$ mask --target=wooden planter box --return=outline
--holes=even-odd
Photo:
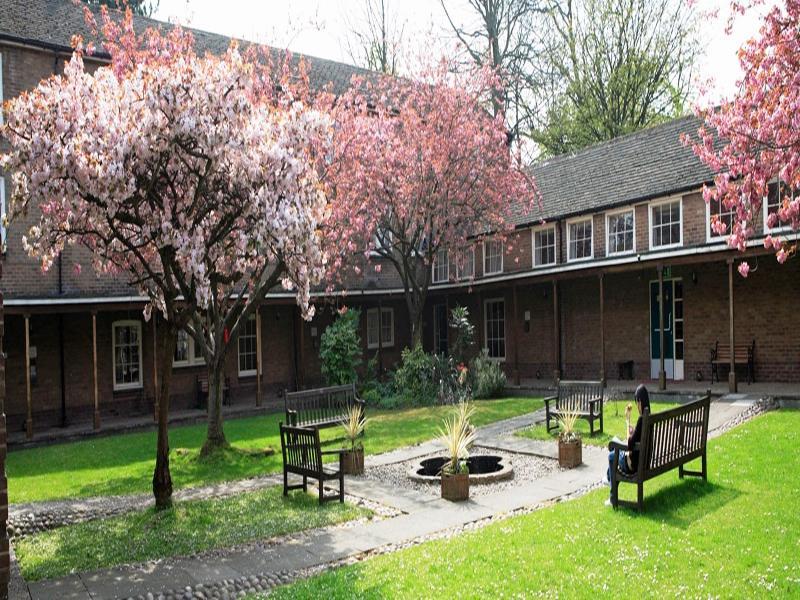
[[[364,451],[363,448],[352,451],[347,451],[342,454],[342,462],[341,467],[344,474],[351,475],[360,475],[364,473]]]
[[[565,442],[559,439],[558,442],[559,466],[563,468],[573,468],[579,466],[582,462],[582,444],[580,439],[569,442]]]
[[[443,473],[441,477],[441,497],[450,501],[463,501],[469,499],[469,477],[468,473],[463,473],[455,475],[448,475]]]

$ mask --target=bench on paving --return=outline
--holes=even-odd
[[[594,422],[599,419],[599,432],[603,433],[603,385],[601,381],[559,381],[557,383],[557,391],[556,395],[544,399],[546,412],[546,426],[548,432],[558,428],[557,419],[566,411],[578,412],[579,417],[589,421],[590,429],[590,435],[595,435]],[[551,419],[557,422],[551,427]]]
[[[735,344],[733,354],[734,366],[747,366],[748,383],[754,383],[754,363],[755,339],[749,344]],[[731,359],[731,345],[717,341],[714,348],[711,349],[711,382],[713,385],[715,376],[718,383],[720,381],[719,370],[719,366],[729,366]]]
[[[357,397],[355,384],[341,385],[284,393],[286,419],[288,424],[297,427],[323,428],[339,425],[347,420],[349,410],[354,405],[360,406],[364,416],[365,406],[364,401]]]
[[[643,511],[643,486],[644,482],[677,467],[681,479],[686,475],[697,476],[707,480],[707,462],[706,451],[710,405],[710,392],[700,399],[666,411],[653,414],[646,410],[642,417],[642,428],[641,441],[637,444],[639,453],[638,464],[632,466],[635,472],[628,474],[619,470],[619,452],[628,450],[627,444],[616,441],[609,442],[609,450],[614,452],[612,464],[617,466],[611,472],[612,503],[615,508],[619,505],[635,507],[638,511]],[[637,499],[636,503],[619,500],[618,487],[620,482],[637,484]],[[684,468],[685,463],[701,458],[701,471],[691,471]]]
[[[286,426],[280,422],[280,432],[283,461],[283,480],[284,486],[283,493],[285,497],[290,490],[301,489],[306,493],[308,485],[308,478],[317,479],[319,487],[319,503],[335,500],[344,501],[344,475],[341,466],[342,455],[346,450],[342,449],[322,451],[320,441],[318,429],[301,427]],[[339,480],[339,494],[325,496],[324,491],[324,481]],[[331,454],[339,454],[338,467],[323,464],[322,457]],[[289,485],[288,478],[289,473],[302,476],[302,483]]]
[[[196,390],[197,405],[202,408],[204,406],[203,401],[208,399],[209,391],[209,380],[207,371],[198,374],[196,378]],[[229,391],[230,389],[229,377],[225,376],[223,383],[223,405],[230,405]]]

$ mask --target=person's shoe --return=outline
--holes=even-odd
[[[610,483],[607,474],[604,474],[602,479],[602,483],[605,485],[609,485]]]
[[[607,498],[604,503],[605,506],[613,506],[610,498]]]

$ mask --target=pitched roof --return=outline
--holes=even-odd
[[[81,34],[86,40],[93,39],[85,22],[82,7],[76,5],[70,0],[0,0],[0,41],[4,38],[26,43],[49,46],[68,52],[71,48],[71,39],[74,34]],[[335,93],[341,93],[348,87],[353,75],[372,77],[378,73],[351,65],[317,57],[306,56],[312,86],[321,87],[330,83]],[[204,31],[188,28],[195,37],[197,48],[201,51],[221,52],[227,49],[232,38]],[[135,27],[143,29],[150,26],[170,28],[172,24],[135,15]],[[297,59],[303,55],[294,55]]]
[[[519,226],[530,224],[542,219],[550,220],[601,210],[698,188],[712,180],[714,174],[680,140],[681,133],[695,135],[701,123],[695,116],[688,116],[591,146],[571,154],[558,156],[533,165],[531,169],[542,197],[542,208],[531,212],[517,211],[515,224]]]

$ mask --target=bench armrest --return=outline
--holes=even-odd
[[[543,398],[544,404],[548,404],[552,401],[556,401],[558,398],[558,396],[552,396]]]
[[[608,445],[609,451],[619,450],[623,451],[627,451],[628,447],[627,443],[620,442],[615,440],[611,440]]]
[[[602,403],[603,398],[601,397],[596,397],[598,398],[591,399],[588,401],[590,405],[594,405],[598,403],[598,402]]]
[[[337,449],[336,449],[321,451],[322,456],[323,455],[335,454],[339,454],[350,451],[346,448],[339,448]]]

